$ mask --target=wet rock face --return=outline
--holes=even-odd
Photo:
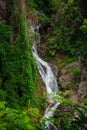
[[[5,0],[0,0],[0,20],[7,18],[6,17],[6,4]]]
[[[87,81],[84,81],[80,83],[79,86],[78,90],[78,94],[80,98],[85,98],[87,95]]]

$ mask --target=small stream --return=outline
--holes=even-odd
[[[39,72],[46,87],[47,97],[48,95],[48,101],[50,104],[46,109],[45,113],[43,118],[46,119],[50,119],[48,118],[53,117],[53,115],[55,111],[60,103],[61,102],[56,101],[54,98],[55,95],[56,97],[56,93],[59,91],[58,88],[57,82],[53,72],[49,64],[39,57],[39,55],[37,51],[37,49],[36,42],[37,44],[36,40],[32,48],[34,57],[35,57],[38,67]],[[57,130],[56,126],[51,122],[47,120],[45,123],[47,127],[48,130]],[[34,27],[32,26],[31,25],[31,29],[33,33],[36,28],[39,29],[39,26]]]

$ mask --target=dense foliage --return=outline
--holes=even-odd
[[[5,23],[1,22],[0,23],[0,63],[1,73],[0,71],[1,81],[0,86],[1,84],[0,97],[1,97],[0,100],[6,100],[8,101],[10,106],[12,107],[12,106],[16,107],[20,105],[25,105],[28,103],[29,99],[33,105],[35,102],[35,94],[34,94],[36,83],[35,81],[36,77],[36,66],[35,61],[33,57],[32,50],[32,42],[30,39],[31,32],[29,31],[30,29],[28,21],[26,19],[26,15],[25,6],[23,2],[19,4],[16,0],[15,5],[17,6],[13,11],[12,17],[16,15],[15,12],[15,10],[18,16],[17,19],[18,23],[16,23],[18,25],[15,25],[15,20],[12,24],[13,26],[5,25]],[[2,93],[4,94],[2,98]],[[16,31],[16,32],[14,31],[15,29]],[[17,26],[17,31],[16,29]],[[18,7],[17,5],[18,3]]]
[[[26,111],[24,111],[26,110],[22,111],[15,109],[10,108],[6,106],[8,104],[5,102],[1,102],[0,100],[0,128],[1,130],[4,129],[9,130],[7,129],[17,130],[21,130],[19,129],[24,130],[35,130],[38,126],[38,121],[40,117],[40,114],[37,108],[31,108],[29,105]]]
[[[86,58],[87,52],[87,43],[86,45],[87,37],[87,17],[85,16],[84,15],[82,10],[86,11],[86,9],[84,9],[85,4],[81,5],[83,2],[79,1],[81,0],[76,1],[72,0],[64,1],[59,0],[59,2],[56,1],[57,4],[58,2],[58,7],[56,4],[56,8],[57,12],[56,15],[52,15],[51,22],[51,26],[52,30],[50,34],[50,38],[49,36],[48,41],[50,44],[50,48],[48,48],[50,54],[54,55],[56,52],[60,51],[64,53],[68,54],[72,56],[81,56],[85,58]]]

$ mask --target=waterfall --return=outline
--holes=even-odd
[[[35,57],[38,67],[39,72],[41,76],[46,87],[46,91],[48,96],[48,100],[50,104],[46,109],[45,114],[43,118],[50,119],[48,118],[53,117],[53,115],[55,111],[60,103],[61,102],[56,101],[54,98],[54,97],[58,91],[58,87],[56,79],[52,70],[49,64],[40,58],[37,51],[37,47],[35,43],[32,48],[34,57]],[[48,129],[48,130],[57,130],[56,126],[52,125],[54,124],[49,121],[46,121],[45,123]],[[34,33],[35,28],[32,26],[31,25],[31,29]],[[36,27],[37,28],[40,26]],[[36,44],[36,41],[35,42]],[[51,128],[52,126],[52,129]]]

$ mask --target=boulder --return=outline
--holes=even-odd
[[[85,67],[83,67],[82,75],[81,76],[81,80],[87,80],[87,68]]]
[[[65,88],[66,90],[66,86],[68,88],[69,87],[71,83],[73,78],[73,74],[71,73],[69,74],[63,75],[59,78],[59,82],[60,86],[64,89]]]
[[[87,95],[87,81],[82,81],[79,85],[78,91],[76,92],[78,92],[78,96],[81,98],[85,98]]]
[[[67,72],[68,67],[69,69],[69,73],[72,73],[75,69],[76,68],[82,69],[80,68],[82,67],[80,62],[78,60],[77,62],[73,62],[65,66],[61,71],[61,75],[65,75]]]

